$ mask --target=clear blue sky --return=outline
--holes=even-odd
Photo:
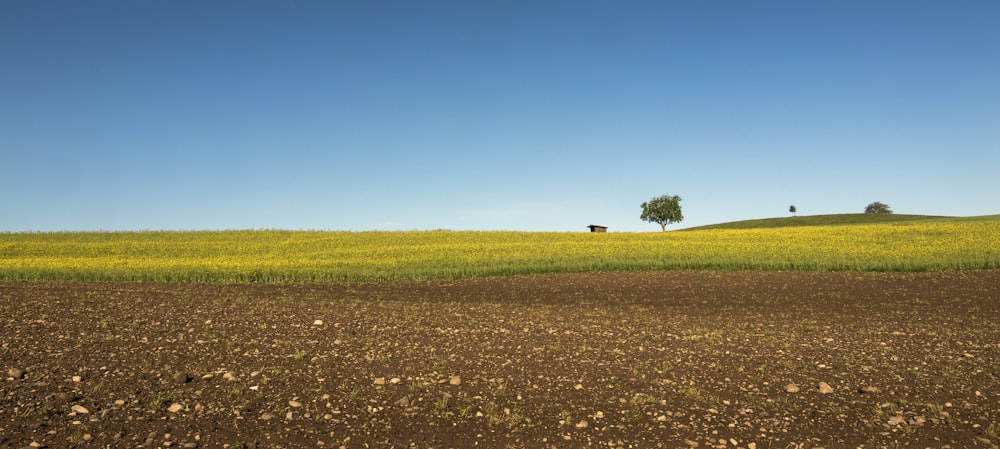
[[[588,224],[608,225],[612,231],[658,231],[660,226],[640,221],[640,203],[660,194],[681,195],[685,220],[675,228],[744,219],[785,216],[793,203],[801,215],[861,212],[869,202],[882,201],[898,213],[977,215],[1000,213],[1000,2],[994,1],[496,1],[0,1],[0,231],[283,228],[344,230],[413,229],[585,231]]]

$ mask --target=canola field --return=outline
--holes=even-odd
[[[254,230],[242,231],[193,231],[0,233],[0,280],[255,282],[365,282],[395,280],[420,280],[572,272],[707,269],[732,270],[877,271],[917,271],[1000,268],[1000,220],[960,221],[958,220],[887,224],[633,233],[607,233],[455,231],[363,232]]]

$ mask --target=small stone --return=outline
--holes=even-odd
[[[93,437],[91,434],[87,433],[83,435],[82,438],[85,441],[89,441],[93,439]]]
[[[601,411],[597,411],[596,413],[595,411],[594,418],[596,419],[600,419],[604,418],[604,413]]]
[[[830,385],[825,382],[819,382],[818,387],[818,391],[822,394],[829,394],[834,392],[834,390]]]
[[[302,406],[303,404],[301,402],[294,400],[290,400],[288,403],[289,406],[295,408],[303,407]]]
[[[120,407],[125,405],[125,401],[121,399],[118,399],[114,401],[114,405]]]
[[[384,377],[379,377],[374,379],[374,385],[385,385],[386,382]]]
[[[236,376],[233,372],[229,371],[231,372],[227,372],[223,375],[223,379],[229,381],[234,381],[236,380]]]
[[[576,424],[575,427],[579,429],[587,428],[589,425],[588,421],[582,420]]]
[[[90,413],[88,409],[82,406],[77,404],[78,405],[74,405],[71,407],[71,411],[76,413],[79,414],[85,414]]]
[[[697,448],[701,445],[700,444],[699,442],[688,439],[685,439],[684,442],[687,445],[691,448]]]
[[[865,394],[872,394],[877,393],[880,391],[877,387],[869,386],[863,386],[858,389],[858,393]]]
[[[578,383],[574,385],[574,389],[577,390],[581,390],[583,389],[583,385],[579,383]]]
[[[460,385],[462,384],[462,380],[460,376],[451,376],[448,381],[449,384],[455,386]]]
[[[187,373],[181,372],[177,372],[172,376],[173,382],[180,384],[184,384],[192,380],[192,379]]]
[[[78,375],[74,376],[73,375],[71,379],[73,383],[78,383],[82,382],[82,377]]]
[[[318,319],[313,322],[313,325],[317,326],[321,326],[324,324],[323,320]]]
[[[15,379],[22,379],[24,378],[26,374],[26,370],[19,368],[10,368],[8,371],[8,375],[14,378]]]
[[[796,393],[800,391],[800,389],[796,384],[792,383],[785,386],[785,391],[789,393]]]
[[[274,418],[274,415],[268,412],[265,412],[260,415],[260,419],[266,421],[270,420]]]
[[[400,378],[396,377],[391,379],[390,379],[389,383],[395,385],[401,383],[402,381]]]
[[[183,405],[179,403],[172,403],[167,409],[168,412],[172,413],[176,413],[183,409]]]
[[[905,418],[901,416],[896,415],[891,417],[888,420],[889,424],[895,425],[899,425],[905,422]]]

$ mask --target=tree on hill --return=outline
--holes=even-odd
[[[893,213],[887,204],[880,202],[874,202],[866,206],[864,213],[867,214],[891,214]]]
[[[680,196],[663,195],[654,198],[647,202],[642,203],[642,213],[640,218],[645,221],[660,224],[663,231],[665,233],[667,224],[679,222],[683,220],[682,212],[679,203],[681,200]]]
[[[797,209],[795,205],[791,205],[789,208],[789,212],[793,214],[794,217],[796,215]]]

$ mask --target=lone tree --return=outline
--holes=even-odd
[[[681,200],[680,196],[663,195],[654,198],[647,202],[642,203],[642,213],[640,217],[644,221],[656,223],[660,224],[663,231],[665,233],[667,224],[679,222],[683,220],[682,212],[679,203]]]
[[[794,217],[796,215],[797,209],[795,205],[791,205],[789,208],[789,212],[793,214]]]
[[[866,206],[864,213],[867,214],[891,214],[893,213],[887,204],[880,202],[874,202]]]

